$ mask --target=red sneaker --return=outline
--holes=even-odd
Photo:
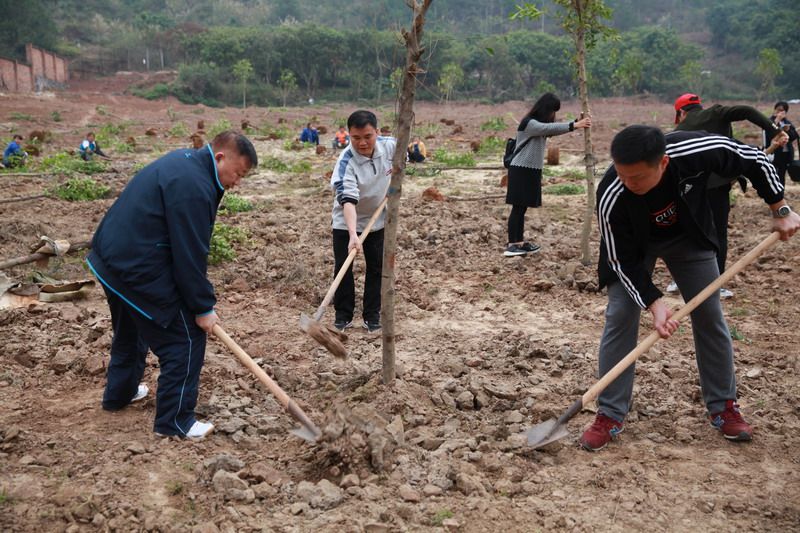
[[[623,423],[617,421],[602,414],[597,414],[594,422],[584,432],[580,440],[581,447],[589,451],[597,451],[601,449],[620,433],[623,431]]]
[[[709,414],[711,425],[722,432],[723,436],[727,439],[735,441],[750,441],[753,433],[752,427],[746,423],[740,413],[738,404],[733,400],[728,400],[724,410],[715,414]]]

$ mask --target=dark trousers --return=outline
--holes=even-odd
[[[785,177],[787,170],[788,166],[791,162],[793,157],[793,153],[788,151],[784,152],[780,150],[774,153],[773,164],[776,169],[778,176],[780,180],[781,184],[785,186]]]
[[[207,334],[196,325],[193,317],[184,308],[167,328],[162,328],[130,307],[108,288],[104,287],[111,313],[113,334],[110,360],[107,372],[107,382],[103,398],[103,408],[111,411],[122,409],[130,403],[143,376],[148,348],[159,358],[160,371],[156,399],[156,413],[153,431],[165,435],[185,435],[196,420],[194,410],[197,402],[200,371],[203,365]]]
[[[725,270],[728,247],[728,222],[730,210],[730,198],[731,184],[729,184],[707,190],[707,196],[709,205],[712,211],[719,248],[717,259],[718,268],[720,273]]]
[[[513,205],[508,220],[508,242],[513,243],[524,242],[524,231],[525,215],[528,207],[524,205]]]
[[[365,321],[376,322],[380,320],[381,300],[381,281],[384,235],[384,230],[380,229],[369,233],[362,246],[366,269],[364,287],[362,317]],[[337,321],[352,321],[355,308],[355,284],[351,265],[341,282],[334,296],[333,300]],[[334,276],[338,273],[348,255],[349,233],[345,230],[333,229],[332,236],[335,260],[335,267]]]

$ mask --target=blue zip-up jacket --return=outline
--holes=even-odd
[[[224,193],[210,146],[206,146],[198,150],[186,149],[171,152],[147,166],[134,176],[108,211],[95,232],[87,262],[99,280],[141,314],[165,328],[173,319],[183,304],[194,315],[210,314],[216,302],[213,287],[206,277],[208,253],[217,209]]]

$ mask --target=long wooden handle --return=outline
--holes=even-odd
[[[321,432],[300,407],[280,388],[252,359],[218,324],[214,324],[212,332],[232,351],[243,365],[247,368],[262,382],[285,409],[292,416],[310,431],[313,436],[319,436]]]
[[[718,293],[720,288],[748,265],[779,240],[780,236],[779,232],[773,232],[759,244],[725,271],[704,289],[672,315],[672,319],[678,321],[684,318],[709,297],[713,294]],[[659,332],[655,331],[640,343],[592,386],[583,395],[581,400],[583,407],[595,400],[600,393],[636,360],[650,349],[660,338]]]
[[[325,309],[330,303],[343,278],[346,274],[356,255],[357,251],[354,247],[349,253],[345,261],[339,270],[331,286],[323,299],[314,316],[314,321],[319,321],[324,313]],[[363,244],[370,231],[386,205],[388,197],[383,200],[370,219],[359,237],[359,242]]]
[[[241,363],[253,373],[268,389],[278,400],[284,408],[287,408],[291,400],[288,396],[253,360],[223,329],[222,327],[217,324],[213,326],[213,333],[234,353]]]

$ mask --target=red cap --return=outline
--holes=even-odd
[[[701,104],[701,98],[695,94],[691,93],[686,93],[677,98],[674,105],[676,112],[686,106],[690,105]]]
[[[695,94],[691,93],[685,93],[676,99],[674,106],[676,113],[675,120],[675,124],[678,124],[680,120],[680,110],[685,107],[691,105],[700,105],[701,103],[700,97]]]

